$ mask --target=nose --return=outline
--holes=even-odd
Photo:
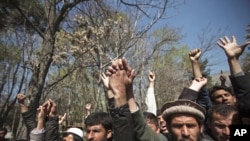
[[[224,133],[222,134],[229,136],[230,135],[230,131],[229,127],[225,127],[222,132]]]
[[[182,129],[182,136],[185,137],[189,137],[189,135],[188,128],[185,126],[183,126]]]
[[[93,132],[89,132],[87,135],[87,138],[88,140],[93,139],[94,135]]]
[[[227,101],[228,99],[228,97],[224,95],[222,97],[223,101]]]

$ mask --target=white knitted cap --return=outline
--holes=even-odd
[[[83,131],[82,130],[78,128],[73,127],[68,129],[67,130],[67,131],[61,133],[64,134],[73,134],[78,136],[82,138],[83,138]]]

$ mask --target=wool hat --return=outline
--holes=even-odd
[[[61,133],[64,134],[73,134],[80,137],[81,138],[83,138],[83,131],[81,129],[74,127],[72,127],[68,129],[65,131]]]
[[[205,116],[206,110],[198,104],[192,101],[185,99],[178,99],[178,100],[166,103],[162,106],[161,110],[164,120],[169,119],[167,118],[174,114],[179,114],[181,113],[193,115],[197,117],[201,120],[203,121],[205,118]]]

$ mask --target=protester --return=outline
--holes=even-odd
[[[184,99],[180,99],[175,101],[166,103],[162,107],[162,112],[164,120],[168,123],[167,124],[168,130],[171,136],[170,140],[180,141],[184,140],[203,141],[207,139],[201,139],[201,135],[203,124],[205,117],[205,109],[198,104],[189,100]]]
[[[75,127],[71,127],[69,128],[65,131],[61,133],[62,137],[62,140],[65,141],[83,141],[83,130],[79,128]]]
[[[216,105],[215,105],[209,110],[208,115],[208,124],[209,128],[206,132],[207,134],[215,140],[218,141],[230,141],[230,125],[239,125],[241,124],[238,112],[235,106],[223,104],[218,104]]]
[[[111,141],[112,139],[112,120],[109,114],[105,112],[93,112],[86,118],[85,122],[86,130],[86,137],[88,141]]]

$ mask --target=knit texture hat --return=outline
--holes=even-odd
[[[169,117],[170,116],[174,114],[179,114],[181,113],[193,115],[203,121],[205,118],[205,113],[206,113],[205,109],[198,104],[192,101],[185,99],[178,99],[178,100],[170,102],[167,103],[162,106],[161,110],[164,120],[168,119]]]
[[[78,128],[73,127],[68,129],[67,130],[67,131],[61,133],[64,134],[73,134],[80,137],[81,138],[83,138],[83,131],[82,130]]]

